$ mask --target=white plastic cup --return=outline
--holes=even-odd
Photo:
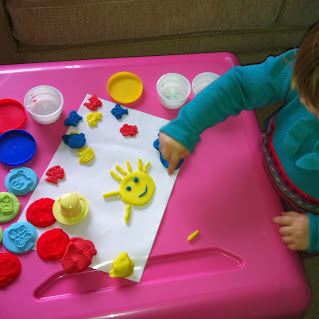
[[[169,109],[177,109],[182,107],[186,102],[190,94],[191,90],[191,85],[188,79],[182,75],[177,73],[167,73],[160,77],[158,81],[156,86],[160,102],[165,107]]]
[[[199,74],[193,79],[192,84],[193,95],[194,97],[210,84],[216,80],[218,77],[219,79],[219,75],[209,72],[205,72]]]
[[[25,96],[24,103],[27,110],[31,116],[34,121],[41,124],[50,124],[58,120],[62,112],[63,103],[64,101],[63,96],[59,90],[51,86],[45,85],[40,85],[29,90]]]

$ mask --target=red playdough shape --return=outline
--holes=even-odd
[[[131,135],[129,136],[134,136],[138,133],[137,128],[137,126],[133,125],[124,124],[120,129],[120,133],[121,132],[123,136],[126,136]]]
[[[52,211],[52,208],[55,201],[53,199],[47,198],[42,198],[32,203],[27,210],[26,216],[28,221],[29,222],[35,226],[40,228],[44,228],[53,225],[56,221]]]
[[[18,257],[11,253],[1,253],[0,251],[0,288],[1,288],[5,287],[13,282],[17,279],[21,272],[21,265],[20,261]]]
[[[98,99],[96,95],[95,94],[90,97],[92,98],[89,98],[90,103],[84,103],[85,107],[86,106],[93,111],[96,111],[98,107],[101,107],[102,106],[102,102]]]
[[[66,248],[64,255],[61,260],[64,269],[66,273],[76,273],[84,271],[92,262],[92,257],[97,254],[96,250],[93,243],[91,241],[82,239],[83,238],[74,237],[70,241]]]
[[[62,168],[58,165],[49,169],[46,173],[47,177],[48,175],[49,177],[45,179],[46,181],[51,182],[57,185],[58,179],[63,179],[65,175],[63,168]]]
[[[67,246],[70,241],[69,236],[61,229],[56,228],[43,233],[40,237],[37,242],[37,251],[39,256],[44,260],[50,260],[59,259],[63,257],[65,251]]]

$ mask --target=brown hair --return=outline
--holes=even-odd
[[[293,70],[292,79],[291,83],[292,87],[297,89],[300,96],[309,104],[316,109],[319,110],[319,21],[311,28],[304,38],[297,53],[295,62]]]

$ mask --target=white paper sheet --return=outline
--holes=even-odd
[[[109,272],[113,261],[122,252],[127,252],[135,265],[133,274],[128,279],[138,282],[140,281],[163,215],[178,173],[169,176],[165,167],[160,163],[158,151],[153,147],[153,143],[158,137],[159,129],[169,121],[133,109],[127,108],[129,113],[118,120],[110,113],[115,103],[100,99],[103,105],[96,111],[102,113],[102,121],[98,121],[97,127],[90,127],[87,122],[86,117],[91,111],[84,104],[92,96],[87,94],[78,111],[83,118],[76,128],[70,127],[67,134],[74,130],[85,134],[86,140],[86,147],[92,147],[96,156],[89,164],[79,164],[78,149],[72,149],[62,142],[50,163],[47,169],[59,164],[65,170],[65,180],[59,180],[58,185],[45,181],[46,175],[44,174],[21,215],[20,221],[26,221],[26,211],[30,204],[39,199],[47,197],[55,200],[67,192],[74,192],[83,195],[89,203],[89,214],[83,221],[76,225],[68,226],[56,222],[53,226],[43,229],[37,229],[39,236],[46,231],[53,228],[61,228],[71,237],[80,237],[93,241],[98,254],[93,257],[91,267],[102,271]],[[103,197],[104,193],[119,190],[120,182],[114,179],[110,174],[110,169],[122,177],[114,166],[119,165],[127,171],[126,161],[130,162],[133,171],[138,171],[138,157],[142,160],[144,166],[147,162],[151,163],[147,171],[154,181],[156,189],[150,202],[143,206],[132,206],[130,220],[127,225],[124,220],[126,205],[119,196],[108,198]],[[133,137],[124,137],[119,130],[125,123],[138,126],[138,134]]]

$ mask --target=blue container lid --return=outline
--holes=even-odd
[[[10,130],[0,135],[0,161],[6,165],[15,166],[21,165],[27,162],[34,156],[36,149],[36,144],[35,140],[31,134],[23,130]]]

